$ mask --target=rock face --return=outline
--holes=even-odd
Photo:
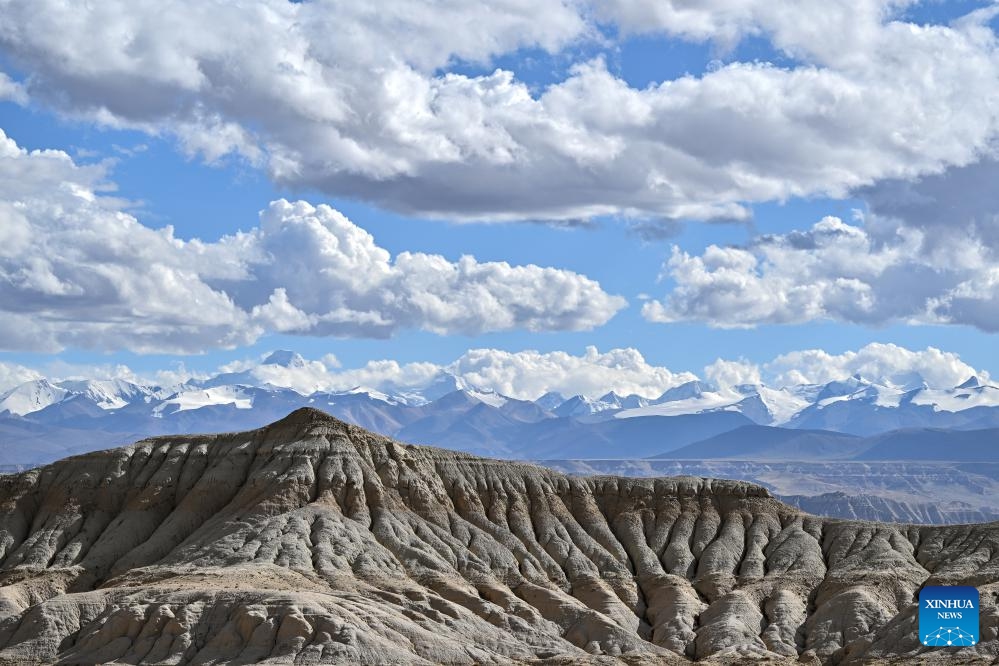
[[[910,462],[800,461],[641,460],[604,458],[596,460],[545,460],[536,462],[559,471],[576,475],[660,476],[692,476],[743,480],[765,487],[778,498],[807,512],[828,517],[905,523],[952,524],[999,521],[999,465],[985,462],[969,463],[951,463],[939,461]]]
[[[999,656],[999,525],[916,527],[816,518],[780,502],[750,483],[692,478],[573,477],[531,465],[482,459],[451,451],[403,445],[306,408],[262,430],[214,436],[165,437],[69,459],[0,480],[0,662],[191,664],[254,663],[436,664],[533,663],[664,664],[768,659],[772,663],[865,663],[903,659],[974,663]],[[922,648],[917,640],[915,598],[924,583],[976,585],[982,593],[982,642],[971,648]]]

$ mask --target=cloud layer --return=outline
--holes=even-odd
[[[0,348],[11,350],[55,350],[67,347],[148,352],[189,352],[248,344],[269,331],[326,336],[386,337],[406,328],[445,334],[511,330],[585,330],[604,323],[626,304],[622,298],[605,293],[596,282],[573,272],[531,265],[513,266],[503,262],[480,262],[468,255],[453,261],[437,255],[403,252],[393,258],[370,234],[328,206],[278,200],[261,212],[259,227],[211,242],[178,239],[171,228],[149,229],[128,212],[125,203],[109,195],[104,165],[78,165],[62,151],[25,151],[0,132]]]
[[[929,347],[924,350],[910,350],[894,344],[872,343],[856,351],[848,351],[841,354],[831,354],[823,350],[815,349],[791,352],[779,356],[764,365],[764,372],[776,386],[803,384],[821,384],[857,375],[869,381],[901,387],[917,387],[923,382],[933,388],[949,388],[960,384],[975,374],[984,381],[990,377],[986,370],[977,370],[960,359],[958,354]]]
[[[675,247],[664,268],[671,290],[642,309],[652,322],[698,321],[723,328],[827,320],[872,326],[898,322],[966,325],[999,332],[999,199],[999,51],[994,26],[999,6],[991,5],[943,25],[918,25],[904,19],[912,0],[610,0],[603,2],[560,0],[422,3],[400,0],[379,3],[378,11],[344,0],[216,2],[181,0],[167,12],[150,0],[66,4],[57,0],[0,0],[0,57],[18,76],[0,72],[0,99],[45,106],[69,117],[173,138],[185,153],[212,163],[236,157],[265,170],[276,182],[361,198],[408,213],[464,220],[578,220],[606,214],[643,218],[635,227],[649,239],[675,233],[679,219],[746,219],[754,203],[817,195],[862,197],[869,207],[856,222],[830,217],[800,231],[758,236],[742,247],[711,247],[696,255]],[[58,151],[27,154],[0,134],[0,310],[0,348],[13,349],[99,348],[186,352],[245,344],[268,332],[383,337],[404,329],[467,334],[506,330],[581,330],[601,325],[625,305],[594,282],[570,271],[404,252],[393,258],[365,232],[332,208],[282,200],[267,206],[254,230],[204,244],[145,227],[108,193],[103,166],[77,164]],[[611,52],[634,33],[654,39],[709,41],[722,56],[747,37],[760,40],[786,63],[728,62],[703,73],[635,88],[594,52]],[[551,84],[532,89],[513,71],[492,68],[497,57],[529,51],[576,61]],[[735,366],[717,369],[720,378],[741,374]]]
[[[676,370],[649,363],[637,348],[619,348],[602,352],[591,345],[578,355],[563,351],[543,352],[528,350],[515,352],[486,348],[469,350],[447,365],[424,362],[401,364],[393,360],[371,361],[359,368],[343,369],[332,355],[318,361],[304,361],[291,368],[262,365],[263,357],[225,366],[224,371],[251,371],[262,381],[299,390],[345,390],[362,385],[391,393],[425,386],[445,372],[463,380],[468,385],[516,398],[533,400],[552,390],[567,396],[581,394],[595,399],[612,390],[620,395],[634,394],[655,399],[668,389],[702,377],[719,387],[764,383],[773,387],[826,383],[859,375],[867,380],[887,385],[914,387],[924,382],[932,388],[952,388],[974,375],[988,381],[989,373],[963,362],[958,354],[929,347],[924,350],[910,350],[893,344],[871,343],[857,350],[834,355],[818,348],[790,352],[763,363],[719,359],[698,373]]]
[[[871,343],[858,350],[835,355],[820,349],[792,351],[760,364],[744,360],[717,360],[698,373],[675,370],[649,363],[636,348],[620,348],[601,351],[591,345],[580,354],[562,351],[544,352],[528,350],[514,352],[490,348],[470,349],[452,362],[444,364],[425,362],[400,363],[392,359],[372,360],[358,368],[343,368],[332,353],[314,361],[296,357],[293,363],[283,365],[266,363],[267,355],[226,364],[218,369],[218,373],[238,373],[232,381],[290,388],[306,395],[318,391],[342,391],[361,386],[394,394],[424,388],[447,373],[462,380],[466,385],[532,401],[552,390],[568,397],[580,394],[597,399],[610,390],[622,395],[635,394],[654,399],[670,388],[701,377],[720,387],[763,383],[775,387],[825,383],[858,375],[869,381],[892,386],[914,388],[924,383],[933,388],[952,388],[974,375],[988,382],[989,372],[970,366],[956,354],[929,347],[924,350],[910,350],[893,344]],[[41,371],[14,364],[0,362],[0,393],[20,383],[46,376],[57,379],[121,379],[170,386],[180,384],[192,378],[205,379],[210,375],[187,373],[182,367],[158,372],[144,379],[125,366],[81,367],[55,363]]]
[[[896,323],[966,324],[988,332],[999,331],[999,258],[994,240],[997,216],[993,213],[983,217],[955,218],[951,227],[936,218],[921,224],[873,216],[852,225],[834,217],[824,218],[807,231],[757,237],[744,247],[709,246],[703,253],[694,256],[675,247],[663,270],[672,287],[664,299],[645,302],[642,316],[653,322],[700,321],[716,327],[750,327],[760,324],[791,324],[823,319],[869,325]]]
[[[2,362],[0,362],[0,393],[23,383],[43,378],[42,373],[18,364]]]
[[[909,2],[887,0],[780,2],[761,0],[714,0],[704,3],[638,0],[591,3],[554,0],[427,4],[398,0],[379,4],[378,11],[341,0],[174,3],[169,13],[149,0],[125,0],[67,5],[57,0],[1,1],[0,48],[26,75],[22,92],[69,115],[175,137],[184,150],[213,162],[233,153],[265,168],[276,181],[363,198],[404,212],[460,219],[578,219],[609,213],[658,218],[745,218],[748,203],[817,194],[838,196],[886,178],[910,178],[972,163],[993,149],[999,125],[999,63],[994,32],[986,25],[995,10],[983,10],[947,26],[923,26],[892,20]],[[565,78],[535,92],[507,70],[473,76],[454,71],[469,61],[485,67],[496,56],[531,48],[557,54],[576,44],[599,45],[633,31],[714,43],[724,48],[747,36],[761,37],[795,63],[787,69],[763,63],[732,63],[699,76],[688,76],[640,89],[629,86],[598,58],[578,61]]]
[[[219,371],[249,373],[257,381],[309,393],[319,390],[346,390],[361,386],[392,393],[422,388],[437,380],[445,373],[458,378],[468,386],[489,390],[519,399],[535,399],[548,392],[555,391],[567,396],[582,394],[598,397],[612,390],[622,395],[636,394],[655,397],[672,387],[697,378],[692,372],[672,372],[667,368],[650,364],[637,349],[630,348],[612,349],[604,353],[589,345],[580,356],[563,351],[543,352],[528,350],[513,352],[490,348],[470,349],[451,363],[414,362],[401,364],[393,359],[373,360],[358,368],[342,368],[333,354],[316,361],[297,358],[294,364],[287,366],[266,363],[268,355],[224,365]]]

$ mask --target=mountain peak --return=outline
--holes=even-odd
[[[171,436],[74,457],[0,485],[0,518],[22,527],[3,571],[28,589],[51,589],[53,577],[65,576],[64,544],[77,543],[72,583],[31,605],[5,604],[5,627],[18,626],[18,642],[0,649],[3,663],[178,663],[189,660],[196,641],[204,661],[227,661],[310,662],[330,653],[360,664],[454,662],[467,653],[471,636],[479,663],[548,662],[551,654],[581,654],[589,645],[622,647],[631,663],[674,663],[696,652],[715,662],[792,660],[807,646],[794,642],[794,625],[809,626],[809,640],[823,649],[811,662],[846,653],[857,663],[876,663],[887,653],[915,662],[923,652],[908,630],[899,633],[897,604],[931,576],[995,587],[999,574],[975,555],[999,538],[997,524],[918,527],[926,544],[947,543],[943,556],[921,558],[922,565],[900,566],[892,545],[912,538],[914,527],[807,516],[753,483],[690,477],[573,477],[530,464],[482,458],[370,436],[315,409],[298,409],[256,437],[245,433],[200,437]],[[570,588],[560,567],[533,567],[523,572],[507,563],[586,532],[565,532],[580,507],[589,507],[587,529],[601,536],[601,551],[579,556],[600,574],[594,583],[621,591],[589,595]],[[687,554],[670,578],[681,599],[657,597],[663,575],[635,575],[631,559],[599,555],[642,552],[656,538],[663,549]],[[648,600],[649,616],[665,613],[686,628],[669,635],[668,652],[634,621],[617,623],[606,614],[632,618],[632,608],[617,597]],[[757,531],[752,542],[738,530],[722,530],[709,549],[689,548],[690,525],[741,525],[747,516],[773,528]],[[792,608],[794,624],[766,624],[754,601],[765,586],[767,607]],[[451,593],[484,588],[517,603],[492,604],[489,623],[479,618],[484,604],[476,594]],[[994,640],[962,651],[964,663],[991,659]],[[155,492],[144,493],[142,511],[135,511],[134,490],[149,483],[148,460],[155,460]],[[79,527],[99,518],[107,526],[100,539],[77,538]],[[584,624],[586,631],[565,631],[565,623],[522,619],[552,617],[561,609],[568,622]],[[724,582],[728,593],[696,596],[703,580]],[[823,553],[844,551],[867,542],[864,558],[829,558]],[[65,479],[100,479],[114,476],[116,483],[65,483]],[[436,552],[446,542],[454,558],[411,555]],[[620,529],[640,514],[649,529]],[[830,588],[846,590],[861,602],[823,593]],[[229,617],[219,641],[204,637]],[[449,613],[435,615],[444,586]],[[316,580],[333,580],[317,601]],[[734,577],[731,562],[749,562]],[[377,590],[371,583],[373,565],[378,567]],[[262,544],[260,548],[232,548],[232,544]],[[447,520],[457,509],[467,521]],[[332,429],[337,437],[308,436]],[[142,640],[129,638],[143,625]],[[533,588],[545,593],[515,595]]]
[[[983,385],[981,381],[977,375],[973,375],[961,384],[955,387],[959,389],[964,389],[977,388]]]
[[[283,418],[269,425],[268,428],[279,427],[306,427],[323,423],[328,423],[346,425],[343,421],[321,410],[311,407],[302,407],[293,411]]]
[[[653,403],[662,403],[683,400],[698,397],[708,390],[705,384],[698,380],[692,380],[669,389],[657,398]]]
[[[544,409],[551,411],[555,409],[560,405],[566,401],[566,397],[555,391],[549,391],[534,401],[538,405]]]
[[[23,383],[0,395],[0,412],[8,412],[21,416],[38,411],[65,398],[70,392],[44,378]]]
[[[304,358],[296,352],[288,350],[275,350],[263,360],[262,365],[274,365],[289,368],[300,368],[305,366],[306,362]]]
[[[443,371],[438,374],[429,382],[425,385],[417,389],[418,394],[427,401],[432,402],[441,398],[453,392],[466,390],[468,386],[462,379],[449,372]]]

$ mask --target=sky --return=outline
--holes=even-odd
[[[935,359],[950,368],[999,371],[999,90],[998,5],[986,2],[708,0],[695,6],[676,0],[442,2],[390,0],[366,7],[337,0],[157,3],[140,1],[69,5],[53,0],[0,0],[0,365],[0,389],[32,374],[201,373],[258,360],[272,349],[290,349],[347,369],[382,360],[443,366],[469,358],[468,350],[492,350],[482,358],[584,358],[631,349],[650,367],[670,370],[660,384],[718,373],[717,358],[763,369],[766,382],[789,377],[788,354],[820,349],[829,366],[847,366],[829,359],[881,350],[885,365]]]

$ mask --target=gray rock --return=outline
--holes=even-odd
[[[675,664],[688,662],[843,663],[945,660],[972,663],[999,657],[999,525],[913,526],[815,518],[781,502],[751,483],[689,477],[659,478],[573,477],[532,465],[483,459],[451,451],[399,444],[306,408],[262,430],[214,436],[164,437],[55,462],[44,468],[0,478],[0,662],[13,663],[245,664],[250,663],[436,664],[579,663]],[[977,585],[982,593],[982,643],[958,650],[928,650],[917,643],[915,598],[925,583]]]

